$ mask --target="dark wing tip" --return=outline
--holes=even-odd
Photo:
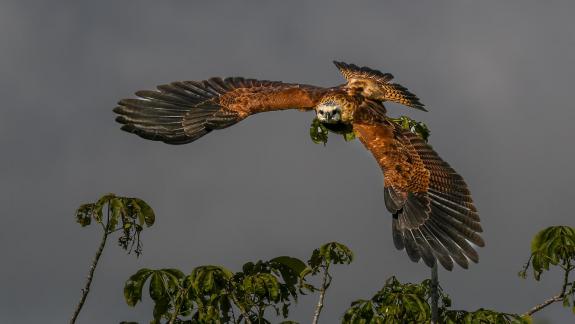
[[[411,107],[425,112],[428,112],[428,110],[425,106],[424,104],[420,103],[417,104]]]

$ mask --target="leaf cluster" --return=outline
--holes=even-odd
[[[314,118],[310,126],[310,137],[315,144],[321,144],[326,145],[328,140],[328,136],[330,132],[343,136],[345,141],[351,141],[355,139],[355,134],[352,125],[343,123],[332,124],[324,123],[320,122],[318,118]]]
[[[353,260],[354,256],[352,251],[346,245],[336,242],[329,242],[314,250],[308,262],[308,266],[304,269],[300,275],[300,288],[313,292],[317,291],[319,289],[307,282],[307,277],[310,275],[315,275],[321,272],[323,272],[326,278],[326,282],[324,284],[324,289],[328,288],[331,282],[332,278],[329,272],[330,266],[334,264],[350,264]]]
[[[155,215],[153,210],[146,202],[139,198],[121,197],[114,194],[106,194],[94,203],[87,203],[80,206],[77,210],[75,215],[77,224],[78,223],[83,227],[89,226],[93,221],[101,225],[106,235],[119,231],[123,232],[119,239],[119,245],[124,249],[130,252],[133,250],[138,256],[141,252],[140,234],[145,226],[149,227],[153,225],[155,221]]]
[[[355,139],[355,134],[353,130],[353,126],[350,124],[341,123],[333,124],[321,123],[318,118],[314,118],[310,126],[310,139],[316,144],[321,144],[326,145],[330,132],[342,135],[345,141],[351,141]],[[427,142],[431,132],[425,123],[416,121],[406,116],[401,116],[397,118],[390,118],[389,120],[399,125],[404,129],[416,134]]]
[[[266,309],[273,309],[277,315],[287,318],[291,302],[297,301],[298,293],[297,286],[299,275],[305,268],[305,263],[298,259],[289,257],[280,257],[267,261],[249,262],[244,264],[241,271],[234,273],[224,267],[209,265],[197,267],[188,275],[176,269],[142,269],[128,279],[124,288],[124,296],[128,305],[134,306],[141,300],[143,288],[149,281],[149,296],[155,303],[152,324],[162,323],[162,319],[170,323],[250,323],[254,322],[270,323],[265,317]]]
[[[549,270],[551,265],[560,267],[567,270],[575,264],[575,228],[564,226],[553,226],[545,229],[536,234],[531,243],[531,255],[529,260],[520,273],[520,277],[526,277],[526,273],[530,267],[532,267],[534,277],[538,282],[544,272]]]
[[[539,281],[543,273],[550,270],[551,266],[559,267],[563,272],[563,285],[560,294],[556,297],[558,301],[562,301],[565,307],[572,307],[572,310],[575,314],[575,281],[571,281],[569,277],[570,273],[575,269],[575,228],[567,226],[552,226],[541,231],[536,234],[531,243],[531,256],[523,268],[519,273],[520,278],[527,278],[527,272],[531,267],[535,281]]]
[[[502,313],[481,308],[473,312],[451,310],[444,313],[443,319],[443,323],[450,324],[473,324],[477,323],[488,324],[531,324],[531,318],[528,316],[521,316],[514,314]]]
[[[429,322],[431,317],[430,307],[428,301],[431,296],[429,283],[426,281],[419,284],[401,283],[393,276],[386,281],[384,287],[379,291],[369,300],[359,300],[352,302],[351,307],[344,313],[343,323],[400,323],[404,322],[409,323],[418,323]],[[451,301],[445,296],[440,293],[443,303],[449,305]]]
[[[406,116],[401,116],[397,118],[390,118],[390,120],[399,125],[405,130],[409,131],[420,136],[421,138],[427,142],[430,135],[431,134],[429,129],[425,123],[416,121]]]
[[[393,276],[386,281],[384,287],[368,300],[359,300],[352,302],[351,307],[345,312],[342,323],[349,324],[376,324],[409,323],[428,323],[431,319],[431,280],[425,280],[418,284],[400,282]],[[501,313],[489,310],[481,309],[473,312],[450,310],[451,300],[439,286],[439,295],[440,303],[439,308],[440,322],[449,324],[464,323],[491,323],[495,324],[518,323],[529,323],[529,320],[513,314]]]
[[[297,258],[282,256],[266,261],[246,262],[240,271],[234,273],[224,267],[209,265],[197,267],[188,275],[177,269],[141,269],[127,280],[124,287],[124,296],[128,306],[134,306],[142,300],[144,286],[148,283],[149,296],[154,301],[154,307],[152,324],[167,323],[271,323],[266,317],[269,310],[277,316],[288,318],[290,306],[298,300],[299,295],[305,294],[305,290],[315,291],[315,287],[305,282],[307,276],[314,275],[331,264],[349,264],[353,258],[353,253],[345,245],[333,241],[314,250],[307,264]],[[284,323],[295,323],[286,320]]]

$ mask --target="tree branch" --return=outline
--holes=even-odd
[[[238,308],[238,309],[243,317],[244,317],[244,321],[248,324],[252,324],[252,323],[247,312],[241,304],[237,298],[237,297],[232,294],[229,295],[232,296],[232,299]]]
[[[320,293],[319,297],[314,313],[312,324],[316,324],[318,323],[320,314],[322,309],[324,305],[323,303],[324,301],[326,291],[329,286],[331,282],[331,277],[328,272],[330,264],[328,262],[324,269],[322,285],[320,289]]]
[[[568,262],[561,267],[565,270],[564,276],[563,285],[560,293],[553,297],[546,300],[542,303],[535,306],[521,316],[530,316],[535,313],[552,304],[563,300],[566,294],[567,288],[569,284],[569,276],[570,272],[574,269],[569,262]]]
[[[74,312],[71,321],[70,319],[70,324],[74,324],[86,300],[89,293],[90,287],[93,279],[94,273],[105,246],[109,233],[107,229],[107,223],[104,229],[104,233],[101,242],[94,258],[87,277],[84,289],[82,289],[82,296]]]
[[[439,297],[438,288],[439,284],[438,277],[438,266],[436,261],[431,270],[431,280],[430,284],[431,294],[431,324],[438,324],[439,317],[438,314],[438,303]]]

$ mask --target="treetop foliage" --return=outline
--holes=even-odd
[[[205,265],[197,267],[187,274],[180,270],[171,268],[149,269],[144,267],[128,278],[124,286],[124,297],[127,304],[134,307],[142,300],[146,286],[147,294],[153,302],[152,324],[171,323],[189,324],[210,323],[270,323],[270,316],[286,319],[283,324],[297,323],[287,319],[291,308],[301,295],[319,292],[320,296],[314,317],[314,324],[319,318],[325,295],[333,279],[329,271],[331,266],[338,264],[349,265],[354,259],[354,254],[346,245],[336,242],[329,242],[312,251],[307,263],[295,257],[281,256],[266,261],[246,262],[237,273],[218,265]],[[552,226],[537,233],[532,241],[530,258],[518,275],[527,278],[527,273],[531,268],[535,280],[541,280],[543,273],[555,266],[563,271],[563,285],[559,293],[522,315],[512,314],[479,308],[475,311],[452,310],[450,297],[438,286],[439,303],[438,308],[439,322],[448,324],[463,323],[531,323],[531,315],[552,303],[559,302],[575,311],[575,282],[571,281],[569,275],[575,268],[575,228],[564,226]],[[140,234],[143,229],[154,225],[155,215],[151,207],[141,199],[107,194],[95,202],[81,205],[76,212],[76,221],[83,227],[96,223],[102,225],[103,238],[92,265],[82,297],[71,322],[75,321],[87,296],[94,271],[109,234],[121,232],[119,243],[124,249],[141,253]],[[430,280],[425,280],[420,283],[402,283],[394,275],[386,280],[384,286],[370,298],[353,301],[342,317],[342,324],[398,323],[422,323],[431,321],[432,284]],[[320,274],[323,279],[320,287],[310,284],[309,279]],[[401,119],[402,125],[410,128],[421,127]],[[125,324],[138,324],[134,322],[121,322]]]
[[[87,203],[80,206],[76,212],[76,222],[83,227],[89,226],[92,222],[92,220],[101,225],[107,235],[117,231],[123,231],[119,239],[119,245],[130,253],[133,250],[138,256],[141,252],[141,248],[140,235],[144,227],[151,227],[155,221],[155,215],[153,210],[144,200],[137,198],[121,197],[111,193],[103,196],[96,203]],[[106,211],[106,217],[103,216]]]

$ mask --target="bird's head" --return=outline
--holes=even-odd
[[[337,123],[341,121],[342,117],[342,112],[343,106],[336,100],[330,99],[323,101],[318,104],[315,109],[318,120],[323,123]]]

